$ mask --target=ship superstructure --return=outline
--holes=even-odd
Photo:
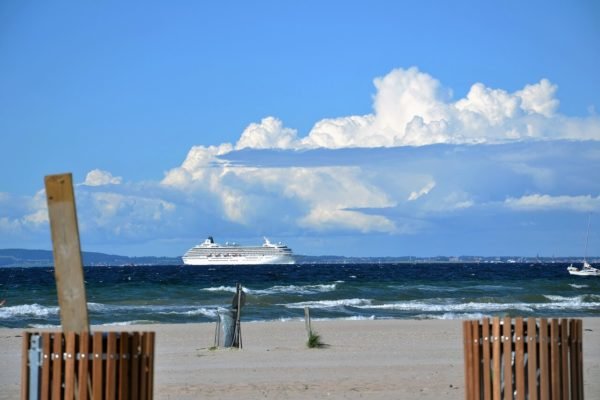
[[[214,242],[213,236],[209,236],[203,243],[195,246],[186,252],[182,258],[185,265],[248,265],[271,264],[293,264],[294,260],[292,250],[282,243],[272,243],[266,238],[264,238],[264,244],[257,246],[242,246],[234,243],[222,245]]]

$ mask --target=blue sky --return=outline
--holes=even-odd
[[[600,74],[600,6],[594,1],[540,2],[327,1],[283,2],[108,2],[97,3],[63,2],[1,2],[0,13],[0,248],[51,248],[42,177],[51,173],[72,172],[75,182],[83,250],[132,255],[179,255],[209,234],[220,241],[257,242],[264,235],[287,243],[300,254],[379,255],[582,255],[588,214],[593,215],[589,254],[600,254]]]

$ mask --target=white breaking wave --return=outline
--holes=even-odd
[[[204,291],[216,292],[220,291],[223,292],[227,292],[236,293],[236,287],[232,286],[221,286],[217,287],[212,287],[200,289]]]
[[[6,306],[0,308],[0,319],[6,319],[16,317],[24,317],[28,316],[33,317],[47,317],[53,315],[58,315],[59,311],[59,306],[43,306],[35,303],[33,304],[29,304],[13,306]]]
[[[357,305],[356,308],[369,309],[384,309],[406,311],[438,312],[451,311],[480,310],[484,310],[497,311],[509,309],[517,309],[525,311],[533,311],[531,304],[521,303],[504,304],[500,303],[472,303],[474,302],[458,304],[435,304],[413,301],[409,302],[402,302],[382,304],[372,305]]]
[[[255,295],[267,295],[284,293],[285,294],[311,294],[328,292],[336,290],[338,282],[331,284],[300,285],[278,285],[263,289],[252,289],[247,287],[243,287],[243,291],[248,294]],[[232,286],[219,286],[217,287],[202,288],[203,291],[218,292],[225,292],[236,293],[236,287]]]
[[[569,284],[569,286],[570,286],[577,289],[585,288],[589,287],[589,285],[581,284]]]
[[[112,322],[101,324],[99,325],[102,326],[123,326],[136,325],[140,325],[153,324],[158,323],[158,321],[150,320],[134,320],[130,321]]]
[[[186,315],[193,316],[200,315],[208,317],[217,317],[219,308],[218,307],[212,308],[208,308],[203,307],[195,309],[180,311],[176,311],[176,310],[161,312],[158,314],[169,315]]]
[[[454,320],[461,319],[478,320],[487,316],[481,313],[445,313],[441,315],[428,315],[423,317],[429,319]]]
[[[371,304],[371,300],[365,299],[360,299],[357,298],[353,299],[326,300],[315,301],[299,302],[298,303],[280,304],[288,308],[302,308],[306,307],[313,308],[330,308],[342,306],[349,306],[363,308],[359,306],[362,306],[367,309],[368,307],[367,305]]]
[[[278,294],[282,293],[287,294],[312,294],[328,292],[334,291],[337,287],[337,283],[332,284],[328,284],[306,285],[301,286],[295,285],[274,286],[270,288],[264,289],[251,289],[245,288],[245,291],[250,294],[257,295],[263,295]]]

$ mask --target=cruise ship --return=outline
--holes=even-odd
[[[285,245],[280,243],[276,244],[271,243],[267,238],[264,238],[264,244],[256,246],[241,246],[237,244],[231,244],[227,243],[223,245],[215,243],[213,237],[209,236],[203,243],[195,246],[186,252],[182,258],[185,265],[248,265],[271,264],[294,264],[294,260],[292,250]]]

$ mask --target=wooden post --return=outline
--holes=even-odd
[[[310,340],[310,337],[312,332],[310,314],[310,310],[308,307],[304,307],[305,323],[305,327],[307,332],[308,340]]]
[[[65,333],[89,331],[89,326],[79,236],[73,186],[71,173],[45,176],[45,184],[51,232],[56,281],[62,328]]]
[[[239,282],[236,285],[236,294],[234,298],[235,316],[234,337],[232,345],[238,347],[238,349],[242,349],[241,324],[241,309],[245,303],[244,293],[243,292],[242,286]]]

